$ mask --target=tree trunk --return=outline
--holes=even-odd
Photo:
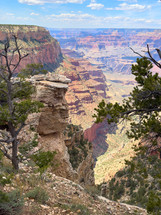
[[[19,161],[17,153],[18,153],[18,145],[16,139],[12,144],[12,164],[15,170],[18,171],[19,167]]]

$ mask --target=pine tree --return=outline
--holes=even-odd
[[[124,99],[122,106],[118,103],[113,104],[111,103],[106,103],[103,99],[102,101],[95,110],[97,113],[92,116],[96,118],[96,123],[102,122],[106,117],[109,124],[110,122],[119,123],[120,119],[125,120],[129,120],[131,125],[131,129],[127,133],[128,137],[137,140],[142,138],[144,141],[144,147],[140,146],[140,148],[144,149],[146,152],[150,152],[151,148],[155,146],[155,150],[160,150],[160,144],[158,144],[161,139],[161,114],[160,116],[161,108],[161,77],[159,77],[158,73],[152,74],[151,70],[153,66],[151,61],[161,69],[161,64],[156,61],[152,56],[149,50],[149,45],[147,54],[148,52],[149,57],[139,55],[143,58],[137,58],[136,64],[132,65],[132,70],[131,68],[132,73],[135,77],[137,85],[132,91],[128,99]],[[145,144],[147,141],[147,145]]]
[[[22,48],[18,44],[18,40],[15,35],[11,38],[7,38],[4,44],[4,48],[0,50],[0,129],[1,127],[0,134],[0,150],[8,159],[12,161],[12,164],[15,170],[19,170],[19,163],[20,161],[18,157],[18,148],[19,142],[17,137],[20,132],[25,125],[25,120],[26,122],[27,116],[31,113],[38,112],[39,108],[43,107],[42,103],[35,101],[31,101],[31,96],[34,91],[34,88],[31,83],[25,80],[24,76],[20,76],[19,78],[15,78],[16,73],[22,60],[28,56],[28,54],[22,54]]]

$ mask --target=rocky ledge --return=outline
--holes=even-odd
[[[91,169],[92,158],[91,153],[86,158],[80,165],[82,171],[74,170],[70,161],[70,157],[67,145],[71,145],[65,142],[66,138],[64,134],[65,129],[68,124],[68,105],[66,101],[65,97],[70,81],[71,80],[62,75],[58,75],[53,73],[49,73],[45,75],[38,75],[34,76],[29,79],[36,89],[35,95],[33,95],[33,100],[41,101],[44,105],[40,113],[36,113],[29,115],[25,128],[19,137],[22,142],[26,142],[31,141],[35,134],[38,134],[39,147],[43,148],[50,151],[57,151],[54,162],[58,164],[58,167],[53,170],[55,174],[66,178],[70,179],[79,183],[83,176],[83,171],[90,172],[88,180],[87,176],[83,181],[88,184],[94,183],[94,175]]]

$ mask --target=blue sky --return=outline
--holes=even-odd
[[[0,24],[22,24],[37,25],[46,27],[57,28],[154,28],[161,29],[161,0],[0,0]]]

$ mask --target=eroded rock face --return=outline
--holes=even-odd
[[[71,83],[69,83],[69,89],[67,92],[66,97],[69,107],[69,113],[71,120],[73,124],[77,125],[81,124],[84,130],[89,127],[93,124],[94,120],[92,116],[94,110],[102,99],[107,98],[107,94],[108,88],[106,83],[106,79],[102,71],[98,67],[94,66],[88,61],[81,58],[82,59],[74,59],[67,57],[66,56],[63,62],[62,62],[60,66],[56,71],[59,75],[60,74],[64,75],[70,79],[71,79]]]
[[[0,48],[3,48],[3,43],[5,43],[6,37],[12,38],[10,37],[13,35],[17,36],[18,40],[18,46],[23,47],[22,51],[22,54],[26,53],[30,54],[27,57],[22,60],[19,66],[16,70],[15,72],[17,73],[28,64],[35,63],[39,63],[43,64],[46,69],[50,71],[51,71],[58,66],[62,59],[62,55],[59,43],[55,39],[51,37],[49,33],[45,28],[36,26],[31,26],[11,25],[1,25],[0,28],[0,42],[1,40]],[[18,61],[18,55],[15,55],[14,61]]]
[[[106,72],[126,74],[131,74],[131,64],[136,62],[136,58],[139,57],[128,47],[132,47],[136,51],[143,54],[142,50],[146,51],[146,45],[149,44],[150,50],[152,55],[155,59],[159,60],[158,55],[155,48],[159,48],[160,50],[161,44],[161,31],[158,29],[101,29],[93,29],[93,31],[89,30],[84,31],[84,29],[79,29],[73,30],[71,35],[71,31],[63,29],[64,30],[55,31],[55,29],[50,29],[50,33],[56,38],[60,41],[61,48],[66,50],[63,52],[66,54],[70,54],[71,57],[78,58],[82,56],[87,59],[92,63],[98,65]],[[154,67],[152,71],[161,73],[158,68]]]
[[[80,178],[85,177],[84,182],[90,184],[94,183],[93,169],[90,170],[92,173],[85,175],[82,171],[88,171],[88,165],[90,169],[91,168],[91,164],[88,162],[92,162],[91,151],[87,158],[82,161],[81,168],[81,172],[77,169],[73,169],[73,168],[70,162],[70,158],[68,150],[70,139],[67,144],[66,140],[65,142],[66,137],[64,135],[64,131],[68,123],[68,106],[65,97],[68,88],[68,84],[72,81],[64,76],[53,74],[54,73],[49,73],[45,75],[39,75],[33,76],[30,80],[36,88],[35,96],[34,94],[32,99],[42,102],[44,105],[40,113],[36,113],[32,114],[28,117],[27,124],[24,130],[20,136],[21,140],[29,141],[32,136],[33,139],[34,132],[29,131],[31,127],[38,133],[38,137],[39,147],[40,147],[47,151],[56,151],[57,153],[54,159],[55,159],[58,166],[53,172],[58,175],[72,180],[80,183]]]

